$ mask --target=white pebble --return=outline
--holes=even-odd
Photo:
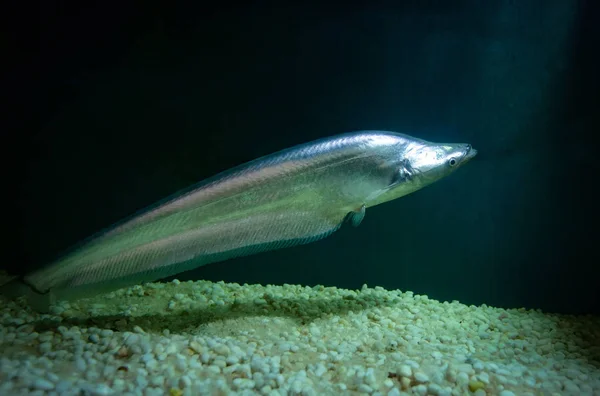
[[[179,383],[180,388],[184,389],[190,387],[192,383],[191,379],[186,375],[185,375],[181,377]]]
[[[412,370],[410,366],[408,365],[400,365],[397,371],[397,374],[403,377],[411,377],[412,375]]]
[[[564,387],[565,391],[566,391],[570,394],[580,394],[580,390],[579,386],[575,383],[571,381],[567,381]]]
[[[152,359],[148,361],[147,360],[145,367],[150,371],[155,371],[158,367],[158,362],[156,359]]]
[[[420,366],[421,365],[417,362],[413,360],[406,360],[405,363],[414,369],[418,369]]]
[[[317,377],[321,377],[323,374],[327,372],[327,368],[322,364],[318,364],[317,368],[316,368],[315,372],[314,372]]]
[[[156,283],[119,290],[104,296],[78,300],[69,305],[59,302],[51,315],[41,315],[15,302],[2,299],[0,305],[0,371],[0,394],[19,394],[67,396],[78,394],[98,395],[157,396],[166,391],[184,396],[196,394],[282,395],[315,396],[321,393],[343,394],[356,393],[384,396],[430,395],[447,396],[469,393],[473,395],[532,396],[540,392],[550,394],[600,394],[600,379],[590,362],[596,352],[589,340],[600,339],[596,317],[555,315],[521,309],[502,310],[486,306],[468,306],[455,301],[442,303],[410,292],[390,291],[376,287],[354,291],[321,286],[303,287],[296,285],[241,285],[222,282],[174,282]],[[107,317],[94,327],[88,315],[101,314]],[[164,315],[165,305],[183,313],[170,318]],[[130,297],[147,295],[150,290],[153,297],[144,299]],[[47,320],[53,323],[50,332],[43,323]],[[249,310],[248,314],[238,315],[238,310]],[[309,317],[300,323],[294,318]],[[125,314],[129,317],[110,319]]]
[[[87,367],[87,365],[84,359],[82,358],[77,358],[75,361],[75,367],[78,371],[82,372],[86,371]]]
[[[135,381],[137,385],[141,388],[145,388],[148,384],[148,382],[146,378],[140,374],[138,374]]]
[[[488,373],[484,372],[482,372],[477,375],[477,376],[480,381],[486,384],[489,384],[490,381]]]
[[[133,331],[136,333],[141,334],[145,333],[144,330],[139,326],[137,325],[133,327]]]
[[[416,381],[421,383],[425,383],[429,381],[429,378],[425,373],[421,372],[416,372],[414,375],[414,377]]]
[[[58,383],[60,381],[60,377],[56,374],[52,372],[48,372],[47,375],[46,375],[49,380],[54,383]]]
[[[230,353],[230,348],[227,346],[223,344],[218,344],[214,349],[214,351],[218,354],[225,356],[228,356]]]
[[[52,344],[49,342],[44,342],[39,345],[39,349],[41,353],[46,353],[51,351],[52,349]]]
[[[110,387],[105,384],[98,384],[89,389],[90,393],[93,395],[103,396],[108,395],[112,395],[114,390],[110,388]]]
[[[50,390],[54,389],[55,385],[51,381],[41,378],[36,378],[33,382],[33,387],[40,390]]]
[[[113,335],[113,331],[110,329],[103,329],[100,334],[102,337],[107,338]]]
[[[482,362],[481,361],[477,361],[477,362],[473,364],[473,369],[477,371],[482,371],[484,368],[484,366]]]
[[[457,383],[463,386],[467,384],[469,381],[469,376],[467,373],[463,372],[459,372],[457,375]]]
[[[73,387],[73,385],[70,381],[66,380],[61,380],[56,384],[55,391],[60,394],[64,393],[68,390]]]
[[[233,384],[236,388],[241,390],[244,389],[253,389],[255,386],[255,382],[252,380],[244,378],[237,378],[233,380]]]

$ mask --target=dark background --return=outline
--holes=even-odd
[[[478,157],[452,176],[410,196],[370,209],[359,229],[345,229],[318,243],[205,266],[177,278],[259,283],[293,283],[357,288],[364,284],[409,290],[441,300],[574,313],[598,312],[600,263],[597,251],[598,159],[594,136],[600,129],[597,7],[593,1],[462,1],[371,2],[366,6],[322,3],[318,6],[255,2],[251,5],[184,3],[44,2],[39,8],[17,9],[1,44],[16,55],[4,58],[9,69],[2,83],[10,104],[3,140],[5,185],[15,185],[6,195],[17,201],[5,207],[10,240],[3,267],[18,274],[47,263],[76,242],[163,197],[211,175],[264,154],[324,136],[361,129],[393,130],[436,141],[469,142],[480,151]]]

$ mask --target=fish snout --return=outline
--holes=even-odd
[[[466,147],[465,152],[463,156],[463,162],[467,162],[468,161],[477,155],[477,150],[472,148],[472,145],[470,144],[466,144]]]

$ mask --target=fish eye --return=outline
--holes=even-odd
[[[452,167],[456,165],[457,164],[457,160],[455,158],[451,158],[450,160],[449,158],[448,164]]]

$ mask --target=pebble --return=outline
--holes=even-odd
[[[515,393],[511,392],[513,391],[506,390],[502,390],[501,392],[500,390],[499,396],[515,396]]]
[[[478,381],[473,380],[468,383],[469,390],[472,392],[476,392],[477,390],[485,388],[485,383]]]
[[[408,365],[402,365],[398,367],[397,374],[403,377],[411,377],[412,375],[412,370],[410,366]]]
[[[416,381],[421,383],[425,383],[429,381],[429,378],[425,373],[421,372],[416,372],[414,375],[414,377]]]
[[[115,392],[108,385],[104,384],[99,384],[89,388],[89,393],[92,395],[103,396],[107,395],[111,395]]]
[[[468,306],[455,302],[441,303],[427,297],[364,285],[360,291],[322,287],[238,285],[222,283],[174,281],[119,290],[103,297],[58,305],[50,312],[63,323],[51,331],[39,329],[31,323],[41,323],[44,319],[13,302],[2,300],[0,306],[0,377],[9,379],[0,384],[1,394],[106,394],[183,396],[200,392],[248,395],[252,394],[273,395],[367,394],[381,396],[429,395],[450,396],[458,394],[513,396],[517,394],[534,395],[541,391],[551,394],[600,394],[600,375],[593,367],[594,354],[599,352],[585,340],[600,339],[600,320],[595,317],[560,316],[531,311]],[[126,311],[128,316],[113,321],[92,319],[101,309],[103,318],[116,317]],[[92,326],[67,324],[66,315],[77,317],[72,323],[96,323]],[[144,305],[134,302],[131,296],[143,296]],[[165,312],[165,304],[169,310],[182,309],[181,315]]]
[[[237,378],[233,380],[233,383],[234,387],[240,390],[245,389],[253,389],[255,385],[255,382],[249,379],[243,378]]]
[[[51,381],[41,378],[36,378],[33,382],[32,386],[36,389],[41,390],[50,390],[54,389],[55,385]]]
[[[87,365],[84,359],[82,358],[76,358],[75,363],[75,368],[80,372],[85,372],[87,368]]]
[[[387,394],[387,396],[402,396],[402,393],[396,388],[392,388]]]
[[[73,385],[70,381],[66,380],[61,380],[57,382],[55,389],[55,391],[59,394],[65,393],[65,392],[73,387]]]
[[[174,295],[174,299],[178,301],[182,301],[185,297],[183,294],[179,293],[178,293]]]
[[[52,349],[52,343],[47,341],[40,344],[39,347],[40,352],[44,354],[51,351]]]

